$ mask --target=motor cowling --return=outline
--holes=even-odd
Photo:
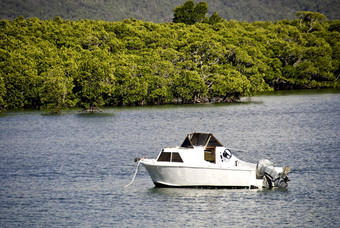
[[[290,171],[290,167],[287,166],[283,168],[283,171],[279,173],[275,169],[273,165],[273,163],[266,159],[262,159],[257,163],[256,170],[256,177],[257,179],[261,179],[265,180],[263,186],[269,188],[275,187],[282,188],[287,188],[289,179],[287,175]]]

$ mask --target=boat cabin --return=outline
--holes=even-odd
[[[181,146],[181,147],[188,148],[194,148],[195,146],[199,146],[204,147],[204,160],[208,161],[212,163],[216,163],[216,148],[217,146],[222,147],[224,146],[210,133],[191,133],[193,134],[188,134]]]
[[[192,133],[187,135],[180,147],[177,147],[175,151],[174,148],[167,148],[163,149],[158,158],[157,161],[166,162],[183,162],[181,155],[179,152],[184,150],[188,155],[188,150],[198,148],[195,153],[202,150],[204,151],[204,160],[212,163],[216,163],[216,147],[224,147],[211,133]],[[190,156],[192,160],[195,157],[199,157],[197,156]],[[184,153],[181,154],[184,155]]]

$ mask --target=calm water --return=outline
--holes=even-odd
[[[207,105],[173,106],[105,109],[105,114],[91,115],[82,115],[75,111],[71,111],[59,116],[44,115],[37,111],[11,112],[0,114],[0,227],[180,227],[340,227],[340,94],[338,90],[319,93],[292,93],[253,97],[253,103],[232,105]],[[128,188],[122,187],[131,181],[137,164],[132,161],[136,157],[145,156],[154,159],[162,147],[180,145],[186,134],[195,130],[213,133],[224,145],[242,151],[234,152],[242,159],[253,162],[265,157],[279,165],[290,165],[293,171],[289,176],[291,181],[287,190],[263,190],[189,189],[155,188],[145,169],[141,168],[134,183]]]

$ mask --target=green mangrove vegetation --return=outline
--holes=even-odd
[[[87,20],[71,21],[56,17],[52,20],[26,19],[21,16],[13,20],[0,20],[0,109],[36,108],[44,110],[49,113],[58,113],[65,108],[80,107],[93,110],[101,106],[121,106],[155,104],[213,102],[230,102],[238,100],[242,96],[252,96],[257,92],[284,89],[317,88],[338,88],[340,80],[340,20],[327,20],[324,15],[313,12],[299,12],[294,20],[282,20],[274,22],[244,22],[223,20],[217,13],[207,19],[204,9],[201,16],[196,16],[195,21],[187,22],[180,16],[181,12],[177,11],[177,17],[182,19],[171,23],[154,23],[137,20],[132,18],[117,22],[110,22]]]

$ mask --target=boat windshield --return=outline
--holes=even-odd
[[[224,146],[210,133],[191,133],[193,134],[188,134],[181,146],[181,147],[192,148],[195,146],[213,147],[220,146]]]

